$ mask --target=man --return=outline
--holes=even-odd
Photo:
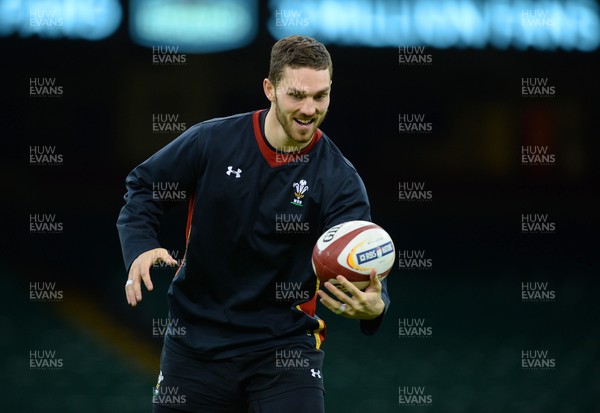
[[[342,277],[337,278],[350,294],[344,293],[328,282],[323,285],[333,296],[319,290],[311,265],[311,251],[318,237],[328,228],[348,220],[370,220],[370,207],[364,186],[356,171],[319,127],[325,117],[330,101],[332,66],[330,55],[322,44],[309,37],[291,36],[276,42],[271,52],[269,76],[263,82],[264,91],[271,104],[269,109],[206,121],[195,125],[132,171],[126,181],[128,191],[117,223],[126,266],[130,270],[125,290],[128,303],[133,307],[142,300],[141,282],[152,291],[149,268],[159,260],[175,266],[176,262],[156,241],[163,204],[152,197],[153,184],[170,182],[191,195],[186,233],[187,239],[184,259],[172,282],[168,294],[169,318],[185,328],[185,334],[167,333],[164,341],[159,378],[155,391],[154,411],[287,413],[324,411],[321,343],[324,338],[325,323],[315,315],[317,294],[324,306],[336,314],[360,321],[361,331],[370,335],[378,329],[389,301],[385,285],[372,272],[370,286],[363,292]],[[185,395],[185,402],[169,403],[164,389]],[[285,222],[301,223],[292,227]]]

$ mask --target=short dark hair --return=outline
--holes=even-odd
[[[305,67],[320,70],[328,69],[331,77],[333,69],[331,57],[324,45],[313,38],[307,36],[291,35],[276,42],[272,48],[271,52],[269,72],[268,78],[274,85],[282,78],[284,69],[287,66],[295,69]]]

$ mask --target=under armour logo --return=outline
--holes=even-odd
[[[313,377],[315,377],[322,378],[320,370],[311,369],[312,378]]]
[[[230,174],[235,173],[235,178],[240,178],[242,170],[238,168],[237,167],[237,171],[234,171],[232,166],[228,166],[228,170],[226,172],[227,175],[232,175]]]

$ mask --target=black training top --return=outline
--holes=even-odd
[[[318,129],[310,144],[300,152],[290,153],[284,148],[272,148],[264,136],[264,120],[266,110],[210,120],[196,124],[133,170],[126,179],[126,201],[117,222],[126,268],[130,267],[135,258],[145,251],[160,247],[157,236],[169,188],[188,195],[189,205],[186,254],[168,292],[169,315],[178,329],[166,335],[165,346],[198,358],[224,358],[296,342],[306,342],[318,349],[325,335],[325,323],[315,315],[317,282],[311,263],[311,253],[316,240],[328,228],[348,220],[370,220],[370,206],[364,185],[356,170],[327,136]],[[384,314],[374,320],[360,322],[362,331],[369,335],[377,331]],[[383,298],[387,309],[389,302],[385,280],[383,280]]]

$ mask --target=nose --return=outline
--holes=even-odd
[[[312,97],[308,97],[304,99],[300,108],[300,112],[303,116],[308,117],[310,117],[314,115],[316,111],[316,105]]]

